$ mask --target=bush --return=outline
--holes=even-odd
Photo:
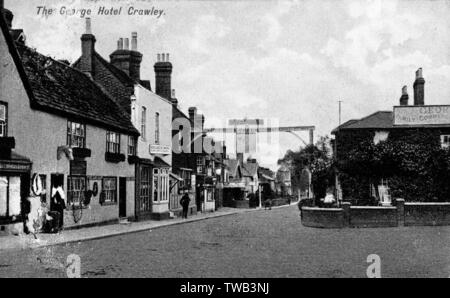
[[[371,199],[369,193],[369,186],[371,182],[376,185],[381,179],[388,179],[392,197],[403,198],[407,201],[421,201],[425,202],[436,201],[450,201],[450,151],[446,149],[441,149],[439,140],[440,130],[418,130],[402,130],[391,132],[387,140],[376,145],[373,142],[373,134],[366,135],[364,140],[359,139],[359,144],[341,144],[350,148],[345,155],[341,154],[337,166],[340,172],[339,176],[345,200],[367,201]]]

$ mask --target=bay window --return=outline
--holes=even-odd
[[[169,189],[170,185],[169,174],[169,169],[165,169],[155,168],[153,171],[153,201],[156,202],[164,202],[169,200]]]
[[[8,217],[19,216],[21,213],[21,197],[20,193],[21,187],[21,181],[20,176],[0,176],[0,217]]]

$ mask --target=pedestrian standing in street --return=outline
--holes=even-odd
[[[189,206],[190,202],[189,194],[185,193],[180,201],[180,203],[183,209],[182,212],[182,218],[187,219]]]
[[[64,209],[66,209],[65,198],[65,194],[63,188],[62,190],[62,185],[55,185],[52,190],[52,194],[50,208],[53,213],[53,216],[58,216],[58,220],[54,221],[58,224],[57,228],[57,231],[61,231],[63,229]]]

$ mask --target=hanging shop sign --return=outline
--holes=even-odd
[[[171,149],[170,146],[156,145],[151,145],[150,144],[149,149],[150,154],[155,154],[168,155],[171,153]]]
[[[394,107],[394,125],[450,125],[450,105],[435,105],[431,106],[402,106]]]

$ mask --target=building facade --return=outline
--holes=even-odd
[[[152,92],[150,82],[146,80],[141,80],[140,69],[143,56],[138,50],[137,32],[133,32],[131,38],[131,46],[129,38],[120,38],[117,43],[117,48],[110,56],[110,62],[106,61],[95,49],[96,38],[92,33],[90,19],[86,19],[86,31],[81,38],[82,56],[74,63],[75,67],[89,76],[111,94],[130,117],[133,124],[140,133],[140,138],[128,139],[128,163],[134,165],[136,181],[135,215],[137,220],[150,219],[155,219],[159,220],[169,218],[170,179],[172,156],[172,142],[171,138],[172,116],[172,105],[169,100]],[[158,54],[158,60],[157,64],[171,68],[171,64],[168,60],[168,54]]]
[[[6,66],[2,71],[0,78],[0,105],[2,134],[1,143],[8,139],[13,139],[15,144],[10,144],[9,161],[2,160],[0,208],[0,217],[3,223],[13,223],[18,217],[20,204],[28,198],[31,202],[31,212],[28,217],[36,221],[29,226],[38,228],[38,210],[44,205],[51,207],[51,191],[53,186],[61,185],[65,192],[67,208],[64,212],[64,226],[70,227],[118,221],[119,218],[134,217],[134,167],[125,162],[126,140],[130,137],[135,138],[140,134],[133,126],[128,116],[112,98],[91,81],[89,77],[64,63],[45,56],[26,46],[22,40],[14,40],[11,34],[12,13],[7,12],[7,21],[1,19],[1,30],[0,50],[2,62]]]
[[[335,135],[334,148],[334,157],[337,165],[336,186],[336,195],[340,200],[349,201],[355,204],[375,204],[390,205],[394,198],[403,198],[407,201],[448,201],[450,174],[449,154],[450,140],[450,105],[425,105],[424,90],[425,81],[420,67],[416,73],[416,78],[413,85],[414,93],[414,103],[410,105],[406,86],[403,87],[399,106],[394,106],[393,111],[379,111],[361,119],[347,121],[331,132]]]

